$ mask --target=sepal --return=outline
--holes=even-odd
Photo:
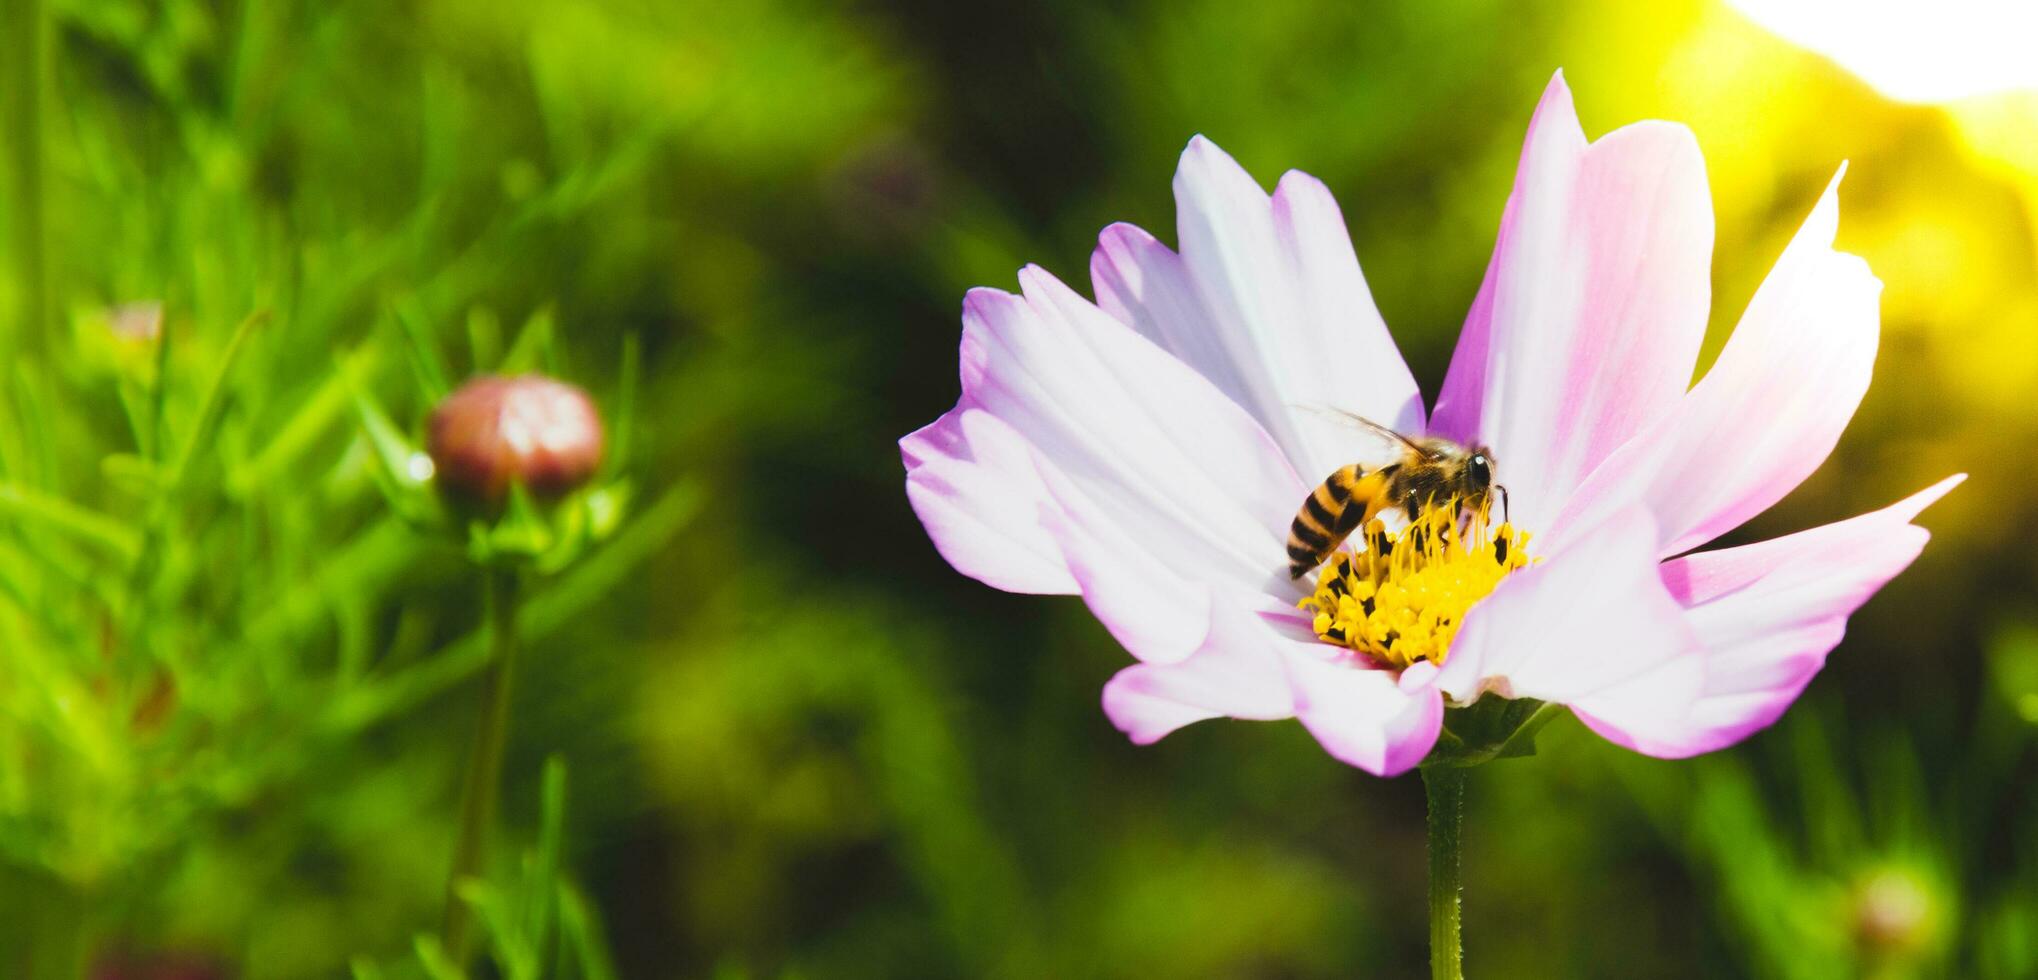
[[[1435,746],[1422,763],[1422,767],[1470,767],[1496,759],[1525,757],[1535,755],[1535,735],[1562,710],[1562,706],[1533,699],[1507,699],[1488,695],[1469,705],[1447,707],[1443,729]]]

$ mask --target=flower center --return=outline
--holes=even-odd
[[[1487,595],[1510,573],[1533,562],[1525,548],[1530,536],[1505,523],[1489,527],[1485,508],[1462,516],[1459,502],[1453,500],[1432,505],[1405,527],[1391,532],[1376,518],[1363,529],[1364,552],[1339,551],[1320,574],[1314,594],[1297,605],[1314,613],[1313,629],[1320,638],[1370,656],[1391,668],[1404,668],[1422,659],[1441,665],[1468,610]]]

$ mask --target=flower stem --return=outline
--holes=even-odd
[[[1432,980],[1462,980],[1461,902],[1462,898],[1461,852],[1463,804],[1466,770],[1461,767],[1445,765],[1422,769],[1428,807],[1429,909]]]
[[[463,785],[461,826],[447,888],[447,902],[442,936],[446,952],[464,969],[471,959],[473,942],[473,908],[458,895],[462,881],[483,874],[487,838],[492,826],[499,792],[508,730],[515,662],[518,585],[515,570],[503,568],[484,568],[484,604],[491,656],[484,682],[483,705]]]

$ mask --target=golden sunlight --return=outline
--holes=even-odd
[[[1904,102],[1938,103],[1979,95],[2038,87],[2038,60],[2031,57],[2032,38],[2038,37],[2038,6],[2022,0],[1952,0],[1930,3],[1889,0],[1729,0],[1744,15],[1786,39],[1834,60],[1888,97]]]

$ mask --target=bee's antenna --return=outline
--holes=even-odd
[[[1499,484],[1495,484],[1496,489],[1498,489],[1502,498],[1503,508],[1503,523],[1511,523],[1511,518],[1509,512],[1509,500],[1507,488],[1503,485]]]

